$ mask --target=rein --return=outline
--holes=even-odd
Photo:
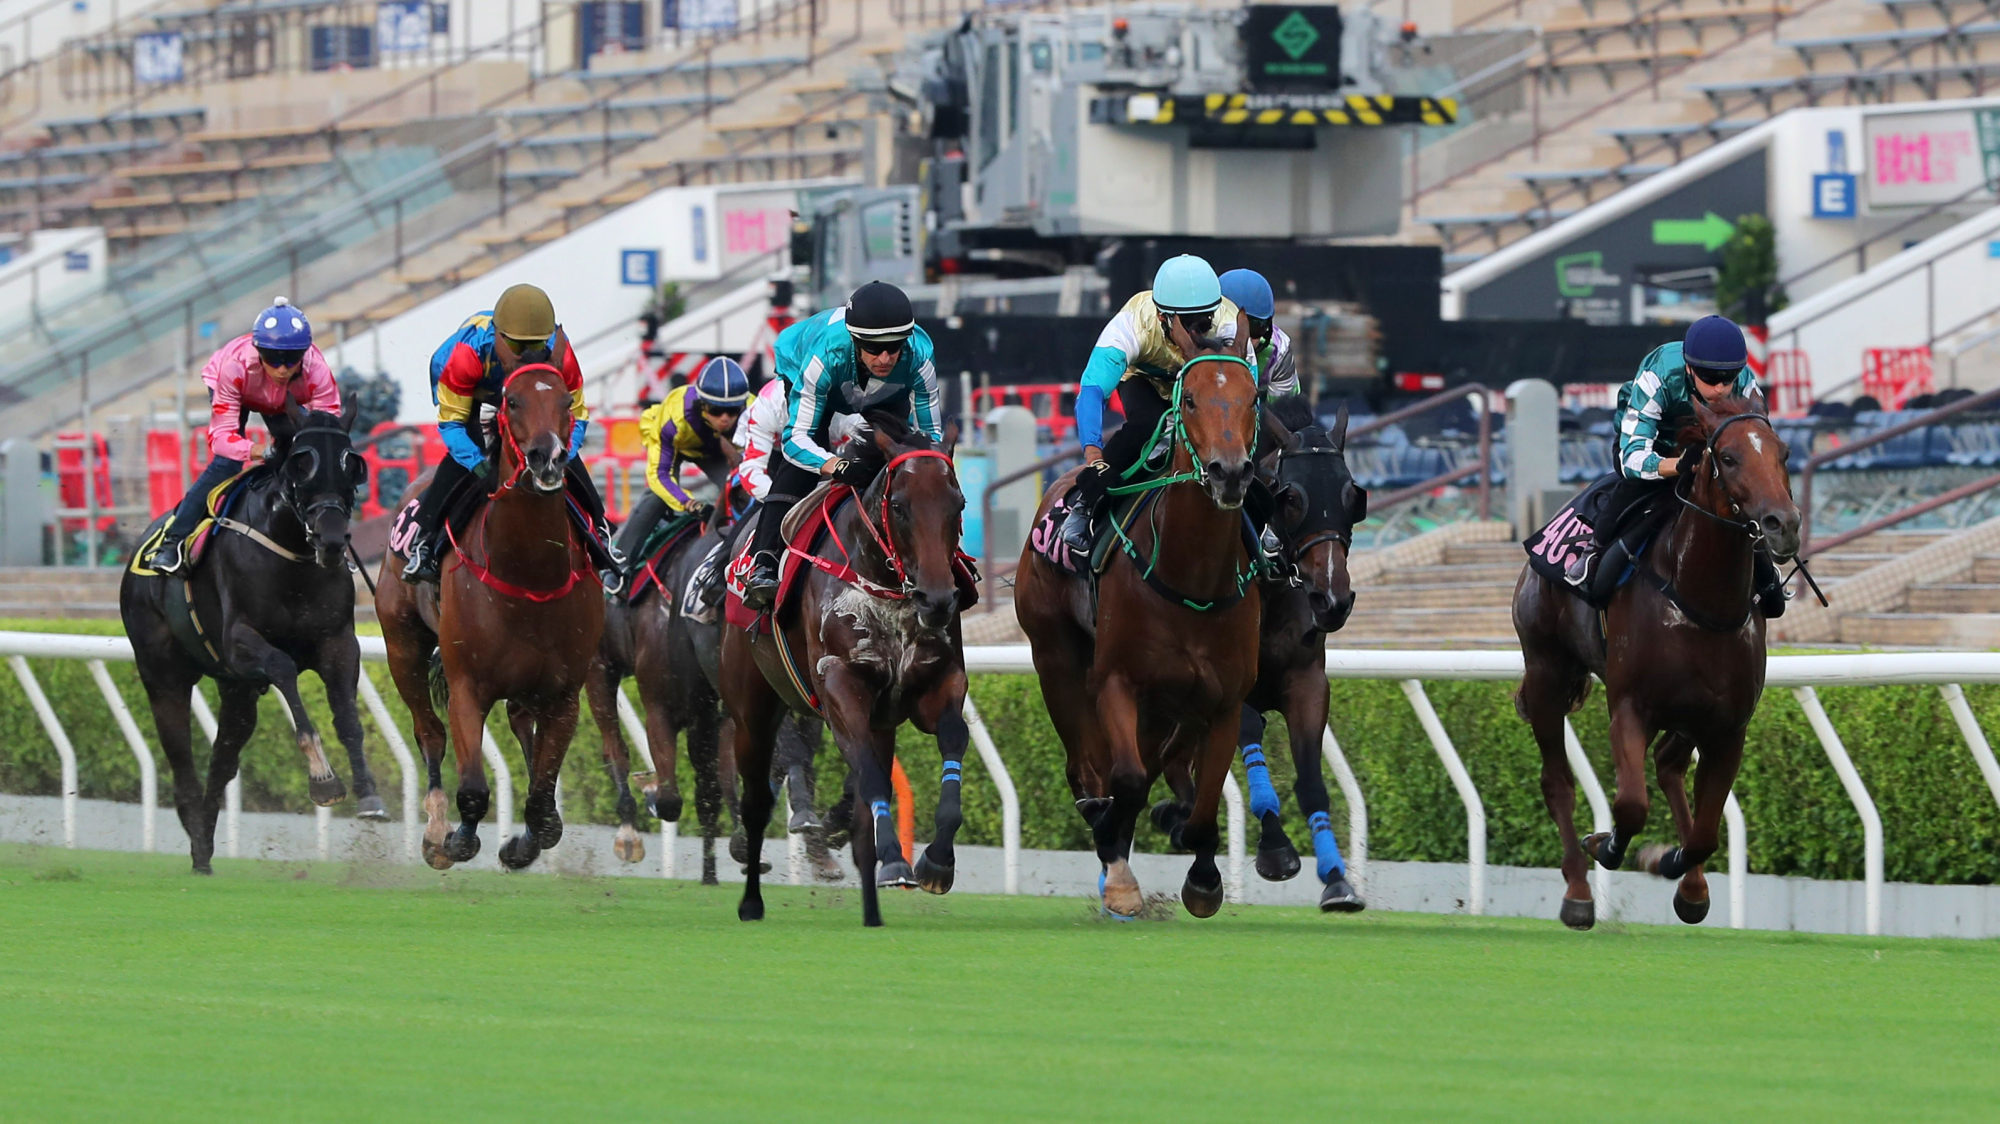
[[[889,460],[882,470],[884,479],[879,518],[880,528],[871,520],[859,494],[848,490],[857,500],[856,511],[865,530],[881,550],[897,584],[893,587],[872,580],[861,574],[854,564],[854,556],[835,528],[832,517],[837,504],[831,499],[821,506],[818,517],[827,533],[842,554],[843,562],[839,564],[815,554],[787,545],[788,552],[834,578],[884,600],[907,600],[915,591],[900,553],[895,546],[889,508],[897,468],[907,462],[919,459],[938,459],[950,466],[950,458],[939,449],[923,449],[904,452]]]
[[[456,538],[449,519],[445,520],[445,533],[459,565],[470,571],[479,582],[504,597],[536,603],[546,603],[567,596],[586,574],[598,580],[587,563],[581,568],[571,565],[566,580],[556,588],[536,590],[517,585],[495,575],[490,567],[491,553],[487,527],[498,493],[481,508],[479,530],[481,539],[488,547],[486,564],[473,560]],[[512,492],[527,473],[527,464],[513,432],[503,397],[513,380],[530,371],[558,372],[548,364],[530,364],[517,369],[502,384],[502,401],[496,413],[496,427],[517,467],[498,489]],[[563,515],[565,553],[572,557],[577,544],[574,531],[566,510]],[[569,453],[568,432],[564,431],[559,456],[566,462]]]

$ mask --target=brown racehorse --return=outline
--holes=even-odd
[[[391,555],[380,572],[376,604],[396,685],[411,714],[429,773],[423,853],[438,870],[475,857],[481,847],[476,831],[491,802],[481,749],[486,716],[496,702],[506,701],[509,722],[528,759],[530,779],[525,806],[526,831],[503,844],[498,858],[509,869],[523,868],[562,837],[555,792],[559,770],[577,723],[580,689],[598,646],[604,615],[603,596],[588,555],[566,509],[564,472],[570,428],[569,393],[555,368],[539,363],[520,366],[505,382],[497,412],[498,448],[493,454],[499,485],[461,538],[452,541],[456,559],[444,572],[439,593],[404,583]],[[456,800],[462,822],[447,835],[441,766],[447,735],[431,703],[432,653],[440,658],[459,784]],[[429,479],[413,481],[410,496]]]
[[[1176,323],[1174,343],[1190,359],[1180,374],[1168,421],[1173,433],[1172,459],[1149,511],[1135,521],[1121,561],[1113,561],[1097,582],[1095,606],[1089,583],[1056,567],[1029,545],[1017,571],[1015,610],[1030,643],[1046,706],[1068,753],[1068,779],[1081,811],[1092,825],[1103,872],[1102,906],[1114,916],[1136,916],[1144,901],[1128,861],[1134,827],[1153,782],[1177,754],[1190,754],[1194,762],[1194,798],[1180,841],[1196,854],[1183,887],[1182,903],[1194,916],[1212,916],[1223,901],[1223,883],[1214,859],[1219,839],[1216,817],[1223,781],[1235,753],[1240,710],[1257,677],[1261,603],[1241,505],[1251,481],[1259,415],[1255,376],[1239,349],[1250,333],[1239,321],[1235,354],[1197,345]],[[1044,499],[1037,523],[1070,482],[1068,477]]]
[[[1676,483],[1674,521],[1655,538],[1600,620],[1584,601],[1528,568],[1518,581],[1512,610],[1525,661],[1525,676],[1515,698],[1518,712],[1531,726],[1541,752],[1544,799],[1562,837],[1566,890],[1559,917],[1573,929],[1589,929],[1595,921],[1586,854],[1614,870],[1648,819],[1643,757],[1652,741],[1656,775],[1673,815],[1680,846],[1642,849],[1640,863],[1648,872],[1681,879],[1673,900],[1678,917],[1691,925],[1706,917],[1710,898],[1702,865],[1717,849],[1718,827],[1765,678],[1766,622],[1753,603],[1753,548],[1761,544],[1782,562],[1798,552],[1800,513],[1792,499],[1784,446],[1754,402],[1726,397],[1711,408],[1695,399],[1697,423],[1681,435],[1681,444],[1700,453]],[[1612,830],[1579,841],[1573,819],[1575,779],[1565,754],[1564,717],[1582,704],[1592,672],[1605,682],[1616,780]],[[1683,779],[1696,748],[1702,753],[1692,810]]]
[[[906,427],[903,410],[884,408],[876,393],[848,409],[865,417],[873,429],[872,442],[851,441],[843,453],[882,464],[868,489],[830,515],[832,534],[796,598],[796,611],[781,613],[771,636],[724,626],[719,661],[721,696],[734,721],[734,755],[742,787],[742,817],[749,844],[739,918],[758,921],[765,914],[760,885],[761,847],[775,799],[768,778],[775,740],[786,709],[823,715],[855,780],[853,858],[863,891],[864,926],[882,925],[877,886],[920,886],[932,893],[948,892],[955,876],[954,838],[961,822],[960,772],[970,733],[961,713],[966,690],[955,566],[964,500],[947,449]],[[897,729],[907,721],[936,738],[944,761],[934,839],[911,871],[889,813],[890,779]],[[791,684],[796,672],[809,698]]]

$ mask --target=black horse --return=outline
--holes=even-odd
[[[149,530],[121,582],[120,612],[174,777],[176,810],[189,837],[194,872],[210,874],[216,820],[226,786],[237,773],[240,751],[255,730],[258,698],[276,685],[296,723],[296,741],[308,767],[311,799],[325,807],[346,795],[297,690],[301,670],[314,670],[324,683],[338,738],[350,756],[359,818],[382,820],[387,816],[363,754],[363,734],[355,704],[361,658],[354,632],[354,585],[346,560],[355,491],[366,480],[366,464],[350,444],[351,411],[346,417],[294,409],[288,426],[275,427],[273,452],[239,484],[225,527],[214,530],[203,559],[186,580],[154,574],[140,564],[165,517]],[[206,790],[195,769],[190,732],[191,694],[203,676],[216,678],[221,704]]]

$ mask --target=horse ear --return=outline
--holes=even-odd
[[[1173,316],[1168,319],[1166,329],[1169,340],[1180,353],[1184,360],[1192,359],[1200,353],[1194,339],[1178,316]]]
[[[358,415],[359,407],[358,399],[352,399],[343,403],[340,416],[342,429],[351,435]]]
[[[872,438],[875,445],[885,459],[891,459],[897,454],[897,448],[894,441],[887,432],[880,428],[871,426],[867,432]]]
[[[1248,359],[1250,352],[1250,337],[1249,324],[1247,315],[1239,309],[1235,323],[1235,330],[1232,353],[1239,359]]]
[[[1334,446],[1338,450],[1344,451],[1349,419],[1348,406],[1344,402],[1337,410],[1335,423],[1329,433]]]
[[[1768,416],[1767,397],[1762,387],[1756,387],[1748,397],[1753,412],[1759,415]]]
[[[1718,425],[1720,417],[1706,405],[1699,393],[1689,395],[1689,400],[1698,418],[1704,433],[1712,432]]]
[[[948,458],[952,456],[960,436],[960,424],[955,418],[948,421],[943,428],[942,450]]]

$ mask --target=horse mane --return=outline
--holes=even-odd
[[[1272,418],[1300,441],[1301,447],[1309,449],[1337,449],[1330,433],[1314,414],[1311,404],[1303,395],[1284,395],[1270,398],[1265,406]]]
[[[904,416],[885,410],[868,410],[862,416],[872,429],[885,435],[895,445],[904,450],[920,450],[936,448],[936,443],[926,434],[911,427]],[[872,440],[861,439],[848,442],[845,454],[858,462],[875,467],[886,465],[887,458],[881,448]]]
[[[1732,416],[1758,414],[1758,403],[1746,397],[1732,393],[1712,402],[1704,404],[1711,414],[1724,418]],[[1683,447],[1705,443],[1707,435],[1703,430],[1698,415],[1675,434],[1675,442]]]

